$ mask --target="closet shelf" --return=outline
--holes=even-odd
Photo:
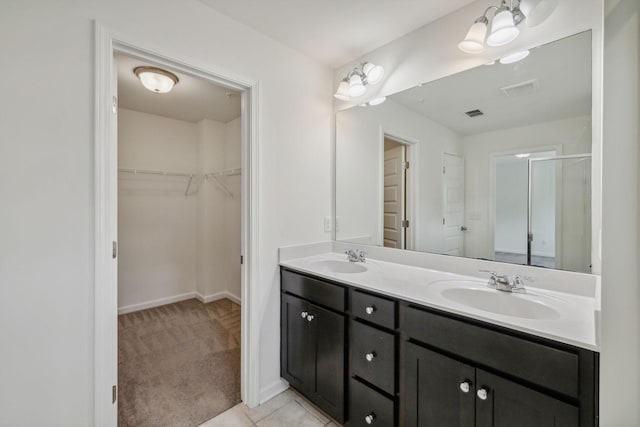
[[[184,195],[187,196],[193,195],[197,193],[198,189],[197,189],[192,193],[188,193],[193,183],[194,178],[198,178],[203,176],[200,174],[191,173],[175,172],[155,170],[135,169],[119,168],[117,172],[138,175],[153,175],[157,176],[178,177],[188,178],[187,186]]]
[[[138,175],[149,175],[173,177],[179,177],[188,178],[187,186],[184,195],[187,196],[194,195],[198,192],[198,188],[192,193],[189,192],[195,179],[202,178],[208,181],[214,181],[222,191],[233,199],[234,195],[225,183],[221,178],[225,177],[241,175],[242,171],[241,168],[225,169],[203,174],[165,171],[157,170],[133,169],[125,168],[119,168],[117,172]]]

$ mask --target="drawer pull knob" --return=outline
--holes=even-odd
[[[304,319],[306,319],[308,315],[308,312],[304,311],[302,312],[301,313],[301,317]]]
[[[470,391],[470,383],[467,381],[461,382],[459,386],[461,391],[466,394],[467,393]]]
[[[483,400],[487,400],[488,396],[488,392],[486,389],[482,388],[477,391],[477,395],[479,399]]]
[[[365,355],[365,359],[369,362],[372,362],[377,355],[376,354],[373,350],[372,352],[368,353]]]
[[[371,423],[372,425],[376,418],[375,413],[372,412],[365,416],[365,422],[370,425]]]
[[[367,306],[365,309],[366,314],[370,315],[374,313],[376,311],[376,307],[372,305],[371,306]]]
[[[306,318],[308,322],[310,322],[316,317],[312,314],[308,314]]]

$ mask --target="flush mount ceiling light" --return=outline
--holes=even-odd
[[[526,22],[529,27],[538,25],[548,18],[558,4],[558,0],[502,0],[499,6],[492,6],[486,9],[483,15],[476,19],[468,31],[464,40],[457,45],[460,50],[467,53],[478,54],[484,51],[486,45],[492,47],[503,46],[515,40],[521,32],[517,27],[521,22]],[[492,10],[493,16],[491,21],[487,15]]]
[[[384,74],[384,70],[382,66],[373,64],[369,62],[366,62],[355,68],[344,77],[340,83],[334,97],[344,101],[348,101],[352,98],[356,98],[365,94],[367,89],[366,85],[374,85],[380,82]]]
[[[176,75],[168,71],[156,67],[146,66],[140,66],[142,67],[137,67],[133,70],[135,75],[139,78],[143,86],[147,89],[155,93],[165,93],[169,92],[173,89],[174,85],[178,83],[179,79]]]

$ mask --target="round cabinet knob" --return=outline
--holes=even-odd
[[[365,422],[370,425],[371,423],[372,425],[376,418],[375,413],[371,412],[371,413],[365,416]]]
[[[307,321],[311,322],[315,317],[314,315],[310,314],[308,314],[306,318],[307,320]]]
[[[376,356],[376,353],[372,351],[373,352],[368,353],[365,355],[365,359],[369,362],[373,361]]]
[[[470,383],[467,381],[463,381],[465,382],[460,383],[459,388],[460,386],[460,390],[464,393],[468,393],[470,390]]]
[[[371,305],[372,306],[367,306],[365,309],[366,314],[370,315],[374,313],[376,310],[375,306]]]
[[[488,396],[488,392],[486,389],[482,388],[477,391],[477,395],[479,399],[483,400],[487,400]]]
[[[308,315],[308,312],[304,311],[302,312],[301,313],[301,317],[304,319],[306,319]]]

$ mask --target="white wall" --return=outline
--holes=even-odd
[[[638,119],[640,115],[639,75],[640,69],[640,3],[636,0],[606,0],[604,75],[604,122],[603,191],[602,280],[602,349],[601,353],[600,402],[601,426],[631,427],[640,425],[640,337],[640,284],[639,240],[640,236],[639,175],[640,156],[638,134]]]
[[[152,301],[176,296],[194,291],[196,284],[196,198],[184,196],[188,179],[138,175],[119,173],[118,222],[119,259],[118,268],[118,308],[124,308]],[[196,173],[196,151],[197,137],[195,124],[120,108],[118,118],[119,168],[144,169],[191,173]]]
[[[233,177],[228,177],[225,182],[230,191],[233,193],[234,197],[225,199],[224,210],[225,233],[224,240],[226,247],[225,255],[226,259],[225,265],[226,285],[226,291],[237,298],[241,299],[241,266],[240,262],[241,246],[241,176],[235,176]],[[225,124],[225,145],[224,160],[225,168],[241,168],[241,120],[238,118]]]
[[[233,197],[229,196],[221,185],[211,179],[203,182],[198,193],[197,204],[197,221],[198,225],[197,242],[197,269],[198,273],[197,292],[204,297],[214,296],[229,292],[233,298],[240,300],[240,271],[241,237],[240,230],[241,218],[240,203],[241,197],[240,176],[219,178],[232,193]],[[204,174],[226,169],[240,168],[241,145],[240,130],[241,122],[238,118],[227,123],[223,123],[205,119],[198,123],[198,172]]]
[[[561,120],[467,136],[463,138],[465,165],[465,198],[466,220],[468,230],[465,234],[465,255],[471,257],[493,259],[494,247],[494,215],[492,203],[493,179],[491,172],[493,165],[492,155],[497,153],[512,154],[535,151],[548,151],[548,149],[556,149],[558,155],[585,153],[591,152],[591,125],[589,117],[577,117]]]
[[[323,231],[321,218],[331,213],[331,72],[314,61],[218,13],[198,1],[160,2],[149,0],[61,0],[55,2],[30,0],[3,3],[0,19],[0,47],[5,65],[0,85],[4,103],[0,107],[0,178],[2,241],[0,248],[0,326],[3,338],[0,425],[31,425],[88,426],[93,424],[93,355],[94,149],[94,35],[92,19],[96,19],[135,44],[207,70],[238,75],[259,83],[259,177],[260,181],[258,287],[255,291],[259,309],[252,314],[262,326],[259,347],[253,356],[260,360],[260,389],[267,390],[279,381],[279,280],[276,249],[280,246],[331,238]]]
[[[335,239],[382,245],[382,169],[383,143],[382,138],[384,133],[415,143],[412,147],[417,147],[418,161],[409,173],[413,173],[419,190],[415,201],[417,205],[417,217],[412,220],[417,230],[415,250],[441,253],[444,245],[444,230],[441,223],[443,212],[442,187],[442,153],[461,154],[461,135],[391,100],[387,101],[375,107],[355,108],[338,112],[336,118],[337,134],[339,138],[336,142],[336,215],[340,228]],[[407,197],[412,198],[412,189]]]

